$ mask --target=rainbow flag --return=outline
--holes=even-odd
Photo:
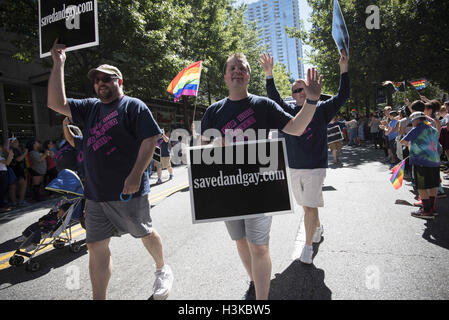
[[[417,90],[421,90],[427,87],[428,85],[428,83],[426,79],[417,79],[419,80],[414,80],[410,81],[410,84]]]
[[[382,83],[383,86],[390,84],[394,87],[395,91],[405,91],[405,81],[401,82],[396,82],[388,80]]]
[[[168,92],[174,95],[174,101],[176,102],[180,100],[181,95],[186,95],[197,96],[199,85],[201,72],[202,62],[201,60],[190,65],[184,69],[172,80],[167,89]]]
[[[402,186],[404,174],[404,168],[406,159],[403,159],[399,164],[394,167],[393,167],[392,171],[393,173],[390,179],[390,181],[395,189],[397,190]]]

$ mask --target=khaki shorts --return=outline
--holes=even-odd
[[[331,150],[341,150],[343,145],[343,144],[341,140],[339,141],[332,142],[328,145],[330,149]]]
[[[171,168],[171,166],[170,157],[161,157],[161,162],[155,161],[154,163],[156,168],[162,167],[160,168],[163,169]]]
[[[322,190],[322,186],[326,175],[326,168],[308,169],[296,169],[290,168],[291,181],[292,185],[293,193],[298,204],[302,206],[313,208],[323,207],[324,203]]]

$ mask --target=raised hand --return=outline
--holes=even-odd
[[[65,63],[66,57],[65,51],[66,47],[64,44],[60,44],[58,43],[58,39],[56,39],[51,50],[51,53],[54,65],[62,65]]]
[[[341,74],[347,72],[348,72],[348,62],[349,58],[346,54],[344,50],[341,50],[340,61],[339,59],[340,70]]]
[[[312,68],[313,69],[308,69],[307,74],[307,81],[299,80],[303,82],[306,95],[307,98],[311,100],[319,100],[321,93],[322,81],[323,77],[321,74],[318,78],[318,73],[316,69]]]
[[[263,53],[260,58],[259,61],[261,64],[264,70],[266,76],[270,76],[274,75],[272,73],[274,64],[273,62],[274,60],[272,56],[268,53],[267,54]]]

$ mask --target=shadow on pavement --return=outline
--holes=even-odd
[[[441,247],[449,250],[449,197],[437,199],[437,210],[439,214],[432,220],[427,220],[425,223],[426,228],[422,236],[423,238],[433,244],[437,245]],[[447,195],[449,193],[449,188],[443,188]]]
[[[7,241],[1,244],[0,245],[0,254],[2,253],[9,252],[17,250],[20,246],[21,243],[19,243],[15,242],[15,239],[17,239],[20,235],[19,236],[15,238]]]
[[[384,153],[382,149],[375,150],[372,146],[360,146],[356,147],[344,145],[342,149],[342,152],[340,157],[341,161],[345,167],[355,167],[365,163],[374,162],[382,162],[384,158]],[[329,162],[332,162],[332,155],[329,155]]]
[[[56,269],[64,266],[84,255],[87,254],[87,247],[85,244],[85,240],[78,241],[81,245],[81,250],[76,253],[70,252],[68,244],[61,249],[52,249],[36,256],[33,260],[39,262],[40,266],[39,270],[35,272],[30,272],[25,269],[25,264],[16,267],[12,266],[6,269],[0,270],[0,291],[4,290],[17,284],[34,280],[43,276],[50,272],[52,269]]]
[[[298,260],[294,260],[282,273],[275,274],[275,278],[271,282],[269,300],[331,300],[332,296],[332,292],[326,285],[324,281],[325,277],[325,273],[324,270],[316,268],[313,264],[310,265],[304,264]],[[318,252],[319,244],[314,244],[314,257]]]
[[[34,203],[28,206],[14,209],[14,210],[6,212],[0,214],[0,225],[3,224],[7,223],[21,217],[22,216],[26,214],[37,210],[48,209],[49,209],[62,198],[60,197],[54,197],[40,202]]]

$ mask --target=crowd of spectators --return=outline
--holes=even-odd
[[[77,160],[79,153],[73,140],[74,136],[82,139],[82,133],[78,128],[69,124],[68,119],[65,119],[63,124],[64,138],[57,140],[48,140],[43,143],[36,138],[32,138],[21,142],[17,137],[11,137],[4,141],[0,142],[0,212],[6,212],[54,197],[51,193],[45,190],[45,186],[57,176],[58,172],[64,169],[71,169],[77,172],[80,176],[82,169]]]

